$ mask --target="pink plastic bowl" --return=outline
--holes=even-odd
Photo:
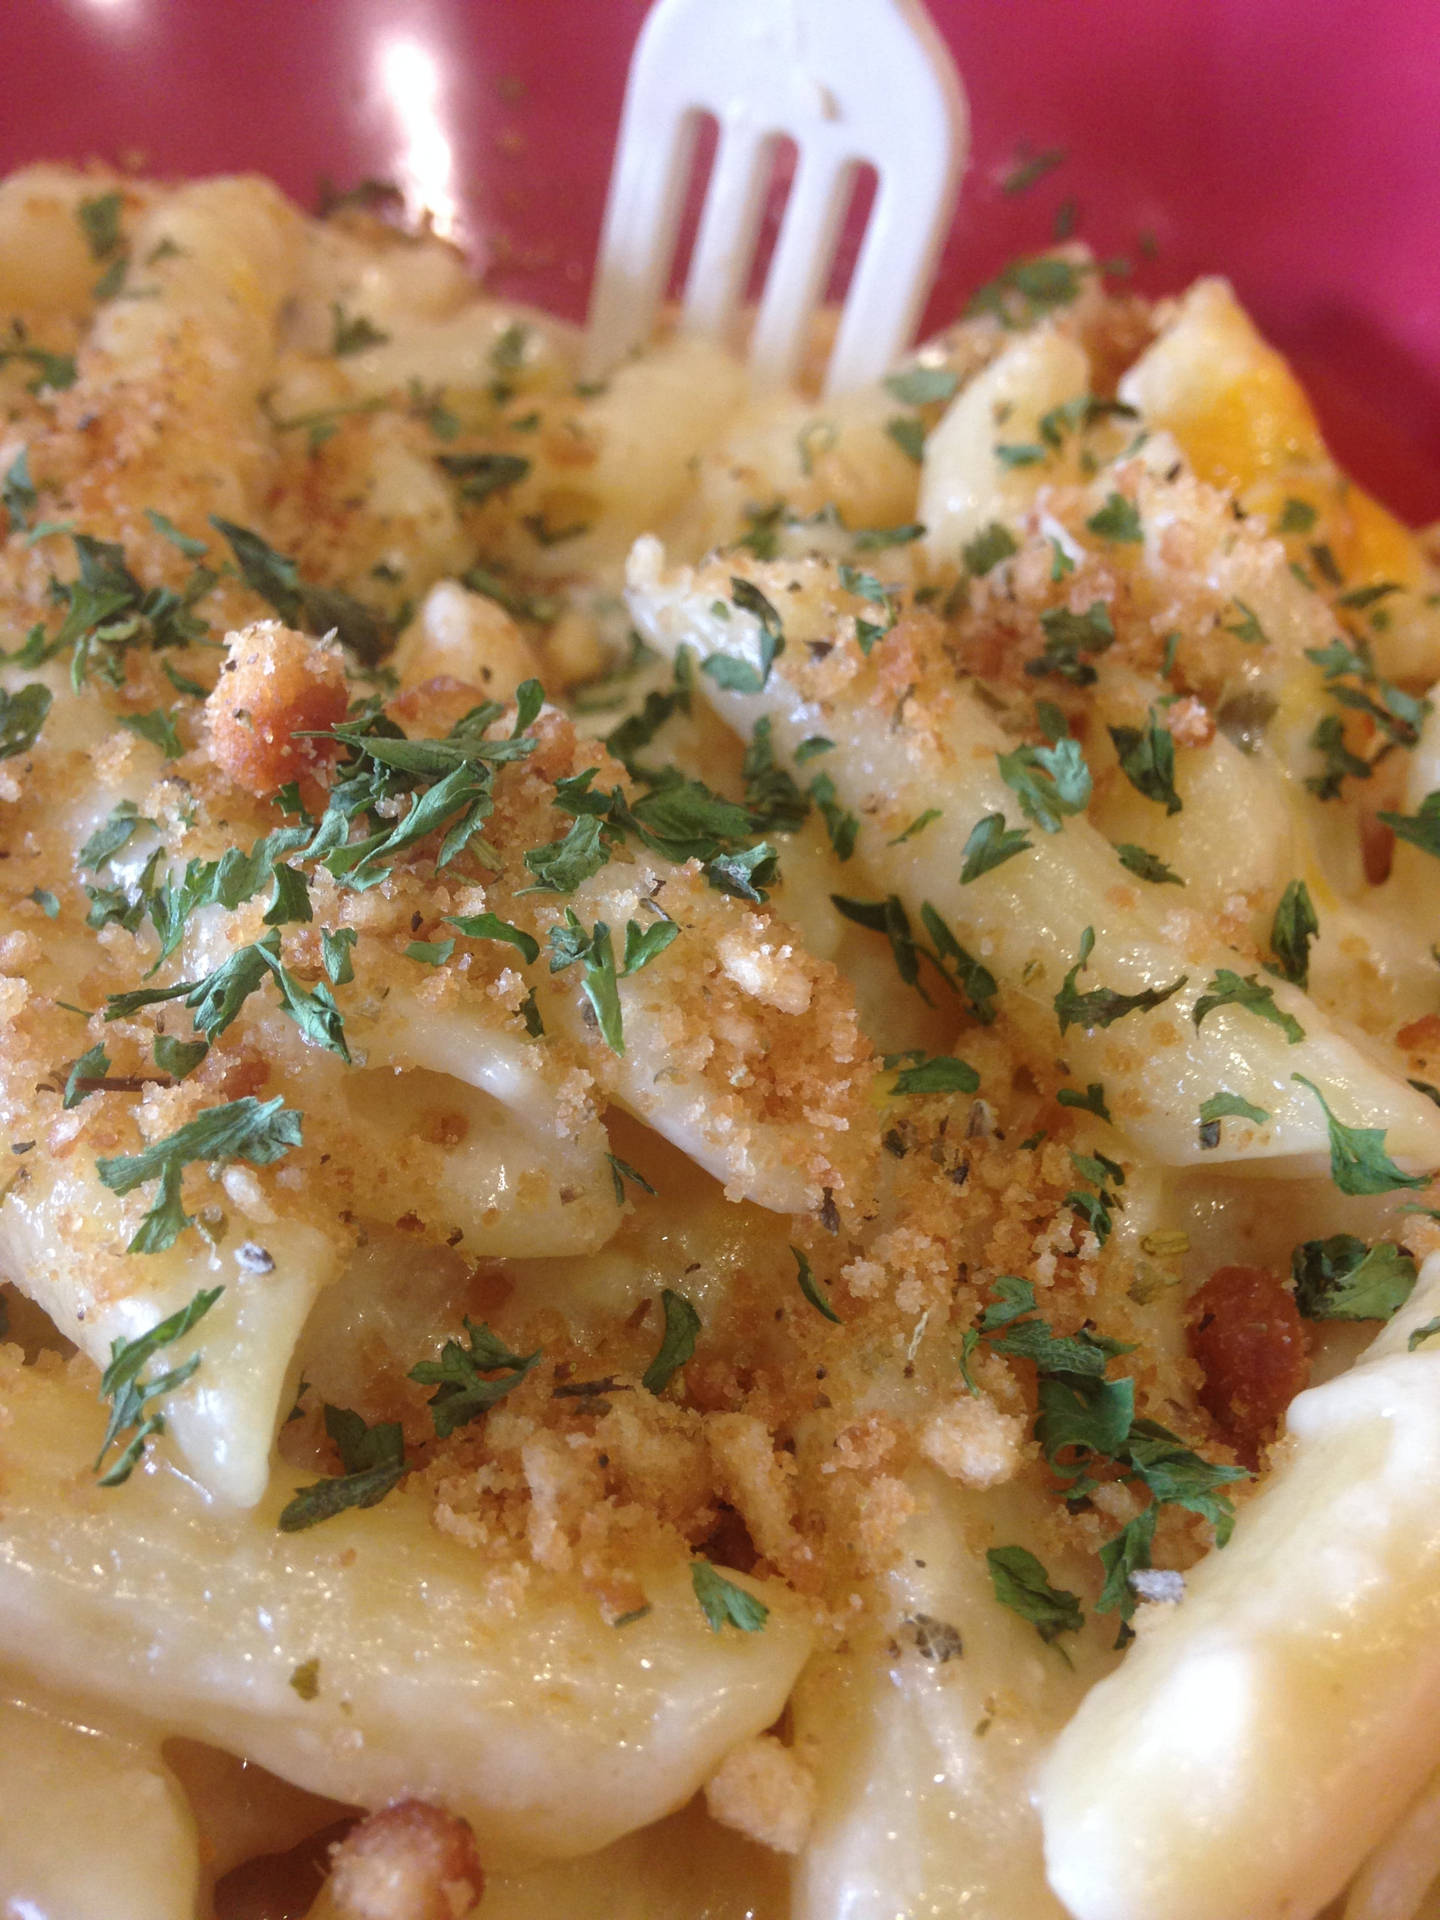
[[[1440,517],[1440,14],[1428,0],[931,0],[967,83],[974,119],[974,156],[929,318],[939,322],[1009,255],[1046,244],[1061,203],[1077,202],[1081,233],[1103,255],[1129,255],[1145,291],[1177,288],[1201,271],[1222,271],[1309,384],[1341,459],[1412,521]],[[325,176],[343,186],[368,176],[446,181],[456,231],[489,266],[496,287],[577,316],[582,312],[630,48],[645,8],[639,0],[11,0],[0,11],[0,167],[40,158],[137,160],[159,173],[263,169],[306,205]],[[1065,150],[1066,160],[1022,197],[1000,190],[1020,151]]]

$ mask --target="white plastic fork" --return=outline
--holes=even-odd
[[[671,272],[701,118],[711,114],[718,124],[718,142],[684,294],[683,327],[730,343],[737,330],[778,142],[788,136],[798,148],[793,183],[750,338],[749,359],[757,383],[779,386],[793,379],[827,280],[858,166],[869,163],[877,173],[875,198],[826,373],[827,394],[877,380],[909,343],[930,284],[968,151],[968,111],[954,63],[919,0],[657,0],[645,22],[631,62],[616,160],[612,171],[585,348],[585,377],[598,379],[649,336]]]

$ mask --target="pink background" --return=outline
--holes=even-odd
[[[1078,201],[1081,233],[1103,254],[1135,254],[1142,231],[1155,235],[1158,257],[1137,263],[1146,290],[1178,287],[1200,270],[1223,270],[1312,387],[1341,456],[1412,519],[1440,517],[1440,6],[1429,0],[931,0],[967,83],[974,120],[973,162],[930,316],[938,320],[1009,255],[1045,244],[1060,202]],[[503,288],[577,315],[582,309],[630,47],[644,10],[642,0],[7,0],[0,14],[0,167],[34,158],[139,157],[159,172],[261,168],[310,205],[322,174],[340,183],[439,165],[453,193],[455,227]],[[1066,149],[1067,160],[1023,198],[998,188],[1023,146]]]

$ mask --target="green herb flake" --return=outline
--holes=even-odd
[[[1378,819],[1393,830],[1397,837],[1435,857],[1440,858],[1440,790],[1429,792],[1424,798],[1416,814],[1411,816],[1385,811],[1378,813]]]
[[[142,1369],[156,1354],[191,1331],[213,1307],[224,1289],[219,1286],[197,1292],[188,1304],[134,1339],[119,1338],[111,1342],[111,1358],[101,1377],[100,1396],[111,1403],[110,1417],[94,1469],[103,1488],[124,1484],[142,1457],[149,1439],[165,1432],[165,1416],[160,1410],[147,1411],[150,1404],[175,1391],[194,1375],[202,1362],[199,1352],[159,1375],[142,1379]],[[134,1429],[114,1464],[102,1476],[99,1472],[110,1450],[128,1429]]]
[[[662,1292],[664,1331],[659,1349],[642,1376],[642,1387],[654,1394],[661,1393],[680,1369],[692,1358],[702,1325],[698,1312],[686,1297],[673,1289],[665,1288]]]
[[[769,1616],[769,1608],[745,1589],[726,1579],[708,1561],[696,1560],[691,1563],[692,1586],[697,1600],[713,1632],[719,1634],[727,1624],[747,1633],[762,1630]]]
[[[460,480],[459,494],[462,500],[476,505],[517,485],[526,478],[532,468],[530,460],[521,456],[498,452],[436,455],[438,465],[451,477]]]
[[[836,1325],[842,1324],[841,1318],[835,1311],[819,1288],[807,1256],[798,1248],[793,1245],[789,1248],[797,1264],[797,1280],[801,1293],[810,1305],[827,1320]]]
[[[967,885],[1019,854],[1032,849],[1034,843],[1022,829],[1007,829],[1004,813],[993,813],[983,817],[972,830],[965,843],[960,879],[962,885]]]
[[[654,1198],[657,1191],[650,1181],[634,1167],[612,1152],[607,1152],[604,1156],[610,1167],[615,1198],[617,1207],[623,1207],[625,1200],[625,1183],[630,1183]]]
[[[284,1106],[283,1096],[264,1102],[248,1096],[202,1112],[171,1135],[149,1144],[137,1154],[98,1158],[95,1169],[102,1184],[120,1196],[158,1179],[161,1191],[128,1246],[129,1253],[152,1253],[166,1250],[193,1221],[181,1205],[181,1173],[190,1162],[216,1163],[239,1159],[257,1166],[270,1165],[301,1144],[302,1115]]]
[[[980,1079],[978,1072],[965,1061],[949,1056],[936,1056],[904,1068],[898,1073],[892,1091],[895,1095],[972,1094],[978,1090]]]
[[[1018,550],[1018,545],[1010,531],[1000,522],[991,522],[963,547],[962,558],[967,571],[974,577],[981,577],[992,571],[995,566],[1014,555]]]
[[[1409,1298],[1417,1279],[1416,1261],[1406,1249],[1386,1240],[1369,1245],[1352,1235],[1343,1234],[1306,1242],[1294,1248],[1291,1259],[1297,1306],[1303,1315],[1310,1319],[1388,1320]]]
[[[1143,541],[1143,528],[1140,516],[1134,504],[1118,492],[1111,491],[1102,507],[1088,517],[1085,523],[1087,529],[1104,538],[1117,543],[1139,543]]]
[[[1319,1087],[1302,1075],[1292,1074],[1292,1081],[1305,1086],[1319,1103],[1326,1120],[1330,1143],[1332,1180],[1341,1192],[1352,1195],[1375,1195],[1400,1189],[1417,1190],[1428,1186],[1430,1176],[1404,1174],[1385,1151],[1385,1133],[1382,1129],[1348,1126],[1337,1119]]]
[[[485,1323],[475,1323],[467,1317],[463,1320],[468,1346],[452,1338],[445,1341],[438,1360],[420,1362],[410,1369],[408,1379],[435,1389],[428,1403],[437,1437],[442,1439],[483,1416],[518,1385],[543,1356],[540,1348],[526,1356],[513,1352]]]
[[[928,808],[911,821],[902,831],[887,842],[888,846],[901,845],[916,837],[935,821],[943,817],[943,810],[935,808]]]
[[[1192,1011],[1192,1018],[1197,1030],[1208,1014],[1217,1009],[1234,1007],[1279,1028],[1291,1046],[1304,1039],[1304,1030],[1297,1019],[1276,1005],[1273,989],[1260,981],[1258,974],[1242,977],[1230,969],[1220,968],[1196,1001]]]
[[[949,368],[916,366],[887,377],[884,382],[887,391],[904,405],[920,406],[947,401],[953,397],[959,386],[959,376]]]
[[[346,1472],[298,1489],[279,1515],[278,1528],[286,1533],[305,1530],[350,1509],[367,1509],[379,1503],[411,1469],[405,1459],[403,1433],[399,1422],[368,1425],[360,1414],[326,1403],[323,1414],[326,1431],[339,1453]]]
[[[1319,934],[1319,925],[1308,889],[1303,880],[1292,880],[1286,887],[1273,915],[1269,943],[1277,964],[1270,970],[1285,980],[1303,990],[1308,988],[1308,964],[1310,943]]]
[[[387,343],[391,336],[378,328],[364,315],[349,315],[339,302],[331,302],[332,326],[331,353],[336,357],[345,357]]]
[[[185,750],[177,731],[173,717],[157,708],[145,714],[120,716],[120,724],[159,748],[166,761],[178,759]]]
[[[1015,165],[1001,181],[1001,190],[1009,196],[1023,195],[1065,162],[1066,153],[1063,149],[1050,149],[1031,156],[1022,148]]]
[[[1092,685],[1097,678],[1096,670],[1084,656],[1098,655],[1114,644],[1115,632],[1108,605],[1097,600],[1081,615],[1062,607],[1048,609],[1039,616],[1045,642],[1042,655],[1025,663],[1025,672],[1033,677],[1053,676],[1079,687]]]
[[[1102,1083],[1089,1083],[1084,1093],[1068,1087],[1059,1089],[1056,1094],[1057,1103],[1066,1107],[1090,1112],[1107,1123],[1114,1124],[1106,1102]]]
[[[73,1062],[67,1075],[62,1097],[62,1108],[67,1111],[76,1107],[92,1093],[99,1090],[98,1083],[103,1082],[109,1071],[111,1063],[103,1042],[98,1042],[87,1050]]]
[[[37,886],[31,889],[26,897],[39,907],[46,917],[53,920],[58,917],[60,906],[58,898],[52,891]]]
[[[28,752],[35,745],[51,707],[53,697],[49,688],[40,683],[32,683],[24,686],[12,695],[0,688],[0,759],[7,759]]]
[[[1037,1557],[1019,1545],[988,1549],[986,1559],[996,1600],[1033,1626],[1043,1641],[1051,1645],[1063,1634],[1080,1631],[1084,1617],[1077,1594],[1053,1586],[1044,1566]]]
[[[1015,792],[1024,815],[1048,835],[1060,831],[1064,817],[1084,812],[1092,794],[1092,779],[1080,744],[1067,735],[1050,747],[1023,746],[1007,753],[997,753],[997,764],[1002,780]]]
[[[527,963],[535,962],[540,952],[539,943],[526,931],[502,919],[493,912],[486,911],[471,915],[449,917],[448,922],[466,937],[504,943],[513,946]]]
[[[80,201],[76,209],[76,217],[88,244],[92,259],[97,262],[105,261],[116,252],[121,242],[121,216],[123,209],[123,195],[118,191],[112,191]]]
[[[1306,534],[1313,530],[1317,519],[1317,511],[1313,505],[1294,497],[1288,497],[1284,502],[1282,511],[1276,523],[1276,531],[1281,534]]]
[[[1106,988],[1077,991],[1076,983],[1080,973],[1086,969],[1095,944],[1094,929],[1088,926],[1082,934],[1076,961],[1066,974],[1064,982],[1053,1003],[1062,1035],[1072,1024],[1087,1030],[1096,1027],[1106,1027],[1133,1013],[1151,1011],[1170,998],[1186,984],[1187,976],[1181,976],[1165,987],[1146,989],[1134,994],[1125,994]]]
[[[1183,805],[1175,787],[1175,745],[1173,737],[1151,708],[1145,727],[1112,726],[1108,729],[1118,757],[1120,766],[1131,786],[1144,797],[1165,807],[1168,816],[1178,813]]]
[[[1253,608],[1237,597],[1233,603],[1239,613],[1239,618],[1232,623],[1221,623],[1223,631],[1230,633],[1245,644],[1268,645],[1268,638]]]
[[[1184,886],[1186,881],[1157,856],[1135,843],[1118,843],[1114,849],[1122,865],[1127,871],[1152,884],[1172,884]]]
[[[406,947],[404,952],[407,959],[432,967],[446,964],[452,957],[456,943],[452,937],[438,942],[412,941]]]
[[[911,461],[918,465],[923,459],[926,434],[924,423],[916,416],[898,415],[890,418],[885,424],[885,431],[889,437]]]
[[[571,908],[566,908],[566,925],[550,928],[548,936],[551,948],[550,971],[556,974],[578,961],[582,964],[582,989],[606,1044],[618,1055],[624,1055],[622,1015],[618,994],[616,969],[609,927],[603,922],[597,922],[588,934]]]

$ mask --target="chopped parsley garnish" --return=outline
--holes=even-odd
[[[1106,1102],[1102,1083],[1089,1083],[1084,1093],[1069,1087],[1060,1088],[1056,1094],[1057,1103],[1063,1106],[1090,1112],[1107,1123],[1114,1124]]]
[[[802,764],[812,758],[834,749],[834,742],[823,736],[816,735],[808,737],[799,744],[795,751],[794,758],[797,764]]]
[[[1007,329],[1024,329],[1059,308],[1073,304],[1081,289],[1082,276],[1093,269],[1054,254],[1014,260],[1000,274],[973,294],[965,310],[966,317],[991,316]]]
[[[497,452],[436,455],[438,463],[447,474],[461,482],[459,493],[462,500],[476,505],[516,485],[527,477],[531,469],[531,461],[521,456]]]
[[[1065,1203],[1085,1220],[1102,1246],[1108,1239],[1112,1229],[1112,1209],[1119,1209],[1122,1205],[1113,1189],[1125,1184],[1125,1172],[1117,1163],[1104,1154],[1080,1154],[1071,1149],[1070,1158],[1073,1170],[1092,1190],[1074,1190],[1066,1194]]]
[[[980,1085],[980,1075],[968,1062],[950,1056],[922,1058],[915,1064],[903,1067],[897,1075],[892,1091],[894,1095],[959,1094],[975,1093]]]
[[[1304,783],[1308,791],[1321,800],[1335,799],[1340,795],[1345,777],[1370,778],[1373,772],[1370,763],[1351,752],[1346,744],[1343,720],[1336,714],[1328,714],[1321,717],[1313,730],[1309,744],[1323,759],[1323,772],[1307,776]]]
[[[276,552],[256,532],[212,515],[211,523],[227,540],[244,581],[289,625],[319,636],[333,629],[363,664],[375,666],[387,651],[391,635],[385,620],[372,608],[339,589],[303,581],[296,561]]]
[[[909,459],[918,465],[923,459],[926,431],[923,423],[917,416],[897,415],[886,421],[885,428],[886,433]]]
[[[1303,990],[1308,987],[1309,944],[1319,934],[1319,925],[1307,886],[1303,880],[1292,880],[1286,887],[1273,916],[1269,942],[1276,964],[1270,971]]]
[[[193,1221],[181,1203],[181,1178],[184,1167],[193,1162],[215,1163],[241,1159],[258,1166],[273,1164],[301,1143],[302,1115],[285,1107],[282,1095],[262,1103],[251,1095],[202,1112],[172,1134],[149,1144],[137,1154],[98,1158],[95,1169],[103,1185],[120,1196],[158,1179],[160,1192],[128,1246],[129,1253],[152,1253],[166,1250]]]
[[[802,1294],[809,1304],[827,1320],[836,1325],[843,1324],[840,1317],[829,1303],[816,1281],[809,1260],[802,1250],[792,1245],[790,1250],[797,1264],[797,1281]]]
[[[279,1515],[278,1528],[286,1533],[305,1530],[349,1509],[366,1509],[379,1503],[410,1470],[405,1458],[403,1432],[398,1421],[368,1425],[360,1414],[326,1403],[323,1414],[326,1431],[340,1455],[345,1472],[298,1489]]]
[[[758,668],[748,661],[723,653],[710,655],[702,663],[701,669],[724,690],[749,694],[758,693],[767,685],[774,662],[784,650],[785,640],[779,613],[761,590],[743,577],[731,575],[731,599],[735,606],[752,615],[758,624],[760,664]]]
[[[1313,530],[1317,519],[1317,510],[1313,505],[1294,497],[1288,497],[1284,502],[1281,514],[1276,523],[1276,531],[1283,534],[1288,533],[1305,534]]]
[[[611,854],[602,834],[602,821],[594,815],[579,815],[561,839],[525,852],[524,864],[536,878],[536,884],[524,891],[573,893],[580,884],[608,864]]]
[[[159,748],[166,761],[177,759],[183,754],[184,748],[172,716],[159,708],[145,714],[120,716],[120,724]]]
[[[97,263],[107,261],[121,245],[121,216],[124,199],[119,191],[111,191],[82,201],[76,207],[76,218],[85,236],[92,257]]]
[[[27,392],[37,393],[46,388],[56,391],[68,390],[76,382],[77,370],[73,356],[55,353],[32,344],[22,322],[12,317],[9,334],[0,343],[0,369],[12,361],[28,364],[35,369],[35,377],[27,385]]]
[[[950,400],[958,389],[960,377],[949,368],[916,366],[887,377],[884,382],[887,391],[904,405],[921,406]]]
[[[1399,1189],[1418,1190],[1429,1185],[1429,1175],[1406,1175],[1385,1152],[1385,1133],[1383,1129],[1349,1126],[1337,1119],[1319,1087],[1302,1075],[1292,1074],[1292,1080],[1306,1087],[1319,1103],[1326,1120],[1330,1143],[1332,1180],[1342,1193],[1354,1195],[1375,1195]]]
[[[453,937],[437,942],[412,941],[405,947],[405,957],[417,963],[432,966],[439,966],[447,963],[453,954],[455,943]]]
[[[30,750],[36,743],[50,710],[53,697],[49,688],[39,683],[31,683],[22,687],[13,695],[0,688],[0,759],[15,757]]]
[[[638,972],[665,951],[681,932],[680,926],[672,920],[662,919],[643,929],[633,920],[627,922],[624,959],[620,977],[628,977]]]
[[[224,1288],[218,1286],[197,1292],[190,1302],[137,1338],[112,1340],[110,1360],[101,1377],[100,1396],[111,1401],[110,1419],[93,1469],[98,1475],[108,1453],[128,1428],[134,1430],[116,1462],[100,1478],[100,1486],[111,1487],[125,1483],[142,1457],[149,1439],[165,1431],[165,1416],[160,1410],[146,1412],[149,1404],[175,1391],[193,1376],[202,1362],[198,1352],[177,1366],[147,1379],[140,1376],[149,1359],[193,1329],[217,1302]]]
[[[1170,731],[1162,725],[1152,707],[1145,729],[1112,725],[1108,730],[1115,747],[1121,769],[1132,786],[1146,798],[1164,806],[1169,816],[1181,811],[1182,803],[1174,785],[1175,743]]]
[[[627,1182],[635,1186],[648,1195],[654,1197],[657,1191],[650,1181],[634,1167],[614,1153],[606,1151],[605,1158],[610,1167],[615,1198],[617,1207],[623,1207],[625,1202],[625,1186]]]
[[[981,577],[990,572],[996,565],[1015,554],[1019,550],[1014,537],[1004,525],[998,522],[991,522],[963,547],[962,556],[965,567],[972,576]]]
[[[1232,602],[1239,613],[1239,618],[1232,623],[1221,623],[1222,630],[1231,634],[1244,643],[1260,645],[1268,644],[1268,638],[1254,610],[1248,603],[1237,598]]]
[[[911,522],[888,527],[860,530],[853,534],[851,544],[857,552],[882,550],[912,543],[924,537],[926,529],[923,523]]]
[[[986,1557],[996,1600],[1033,1626],[1042,1640],[1051,1645],[1063,1634],[1080,1631],[1084,1618],[1078,1596],[1067,1590],[1055,1588],[1050,1582],[1047,1571],[1037,1557],[1019,1545],[988,1549]]]
[[[829,774],[823,772],[812,782],[809,793],[824,822],[832,849],[841,862],[847,861],[854,852],[860,825],[858,816],[840,805],[837,799],[835,785]]]
[[[890,846],[903,844],[919,835],[928,826],[943,816],[942,810],[937,808],[927,808],[907,825],[900,833],[886,843]]]
[[[419,1384],[436,1388],[428,1403],[437,1437],[446,1438],[457,1429],[480,1418],[516,1387],[541,1358],[541,1349],[525,1356],[514,1353],[483,1323],[475,1322],[466,1317],[463,1323],[469,1346],[447,1338],[437,1361],[422,1361],[411,1368],[407,1377]]]
[[[1140,543],[1143,539],[1143,529],[1140,516],[1134,504],[1119,492],[1111,491],[1101,508],[1087,518],[1085,524],[1087,529],[1108,540],[1119,543]]]
[[[1302,1314],[1311,1319],[1388,1320],[1409,1298],[1417,1279],[1416,1262],[1409,1252],[1392,1242],[1383,1240],[1370,1245],[1352,1235],[1343,1234],[1302,1243],[1293,1250],[1291,1260],[1297,1306]]]
[[[593,1012],[602,1037],[614,1053],[622,1056],[625,1050],[615,962],[609,927],[601,920],[587,933],[572,909],[566,908],[566,925],[550,928],[548,937],[551,949],[550,970],[552,974],[562,971],[579,960],[582,966],[582,990]]]
[[[1105,988],[1077,991],[1076,984],[1080,973],[1086,969],[1095,944],[1094,929],[1089,926],[1083,930],[1076,961],[1068,971],[1053,1004],[1062,1035],[1072,1024],[1087,1029],[1098,1026],[1105,1027],[1136,1012],[1147,1012],[1159,1006],[1183,987],[1189,977],[1182,975],[1164,988],[1150,988],[1134,994],[1126,994]]]
[[[1397,837],[1436,857],[1440,857],[1440,789],[1425,795],[1415,816],[1410,816],[1384,811],[1378,813],[1378,819],[1393,830]]]
[[[127,1018],[141,1007],[180,998],[192,1012],[196,1031],[212,1042],[232,1024],[248,998],[269,978],[273,979],[283,1010],[295,1020],[307,1042],[349,1060],[340,1012],[328,988],[322,983],[307,989],[282,962],[279,930],[273,930],[260,941],[236,948],[209,974],[196,981],[182,981],[164,988],[143,988],[107,997],[105,1020]]]
[[[1235,1007],[1277,1027],[1284,1033],[1288,1044],[1298,1044],[1304,1037],[1304,1030],[1297,1019],[1276,1005],[1273,989],[1260,981],[1258,974],[1242,977],[1230,969],[1220,968],[1192,1008],[1192,1019],[1197,1029],[1209,1013],[1220,1008]]]
[[[762,1630],[769,1616],[769,1608],[746,1590],[726,1579],[708,1561],[694,1560],[691,1564],[692,1585],[697,1600],[713,1632],[719,1634],[727,1623],[746,1633]]]
[[[642,1386],[651,1393],[659,1394],[666,1388],[677,1371],[691,1359],[702,1324],[698,1313],[686,1296],[666,1287],[662,1292],[664,1331],[659,1349],[642,1376]]]
[[[348,927],[339,929],[322,929],[322,958],[326,973],[333,985],[348,984],[354,978],[351,954],[358,937],[356,930]]]
[[[1016,794],[1024,815],[1048,835],[1060,831],[1064,817],[1084,812],[1091,795],[1093,781],[1080,744],[1068,735],[1049,747],[1021,746],[1008,753],[997,753],[997,764],[1002,779]]]
[[[1117,843],[1114,850],[1125,869],[1140,878],[1152,884],[1173,884],[1183,886],[1187,883],[1157,856],[1135,843]]]
[[[842,563],[838,571],[839,582],[846,591],[883,610],[883,622],[856,618],[856,636],[862,654],[868,657],[875,644],[893,629],[897,616],[896,605],[891,593],[874,574]]]
[[[998,989],[994,976],[959,943],[942,917],[929,901],[921,905],[921,920],[934,945],[930,956],[939,969],[966,1000],[974,1017],[983,1024],[992,1023],[997,1013],[993,1002]]]
[[[1017,196],[1025,193],[1065,161],[1066,154],[1064,149],[1050,149],[1030,156],[1022,146],[1015,167],[1001,180],[1001,190],[1008,195]]]
[[[972,830],[966,841],[960,878],[962,886],[970,884],[983,875],[1023,852],[1032,849],[1034,844],[1024,830],[1007,828],[1004,813],[993,813],[983,817]]]
[[[331,353],[337,357],[348,356],[388,342],[391,336],[378,328],[364,315],[349,315],[339,302],[331,302],[332,324]]]
[[[177,1081],[182,1081],[197,1068],[208,1052],[209,1044],[206,1040],[186,1041],[159,1033],[154,1039],[153,1052],[157,1067]]]
[[[1096,671],[1083,656],[1100,654],[1114,644],[1115,632],[1108,605],[1098,599],[1082,614],[1076,614],[1064,607],[1048,609],[1039,616],[1045,639],[1044,650],[1040,656],[1025,663],[1025,672],[1033,677],[1058,677],[1078,687],[1092,685],[1097,677]]]
[[[0,502],[6,510],[12,530],[25,531],[30,525],[29,517],[38,505],[38,495],[31,479],[28,464],[28,449],[23,446],[15,456],[0,485]]]
[[[1229,1090],[1222,1089],[1204,1099],[1199,1109],[1199,1144],[1203,1150],[1212,1150],[1220,1144],[1222,1119],[1228,1117],[1244,1118],[1257,1125],[1266,1123],[1271,1117],[1268,1111],[1255,1105]]]

